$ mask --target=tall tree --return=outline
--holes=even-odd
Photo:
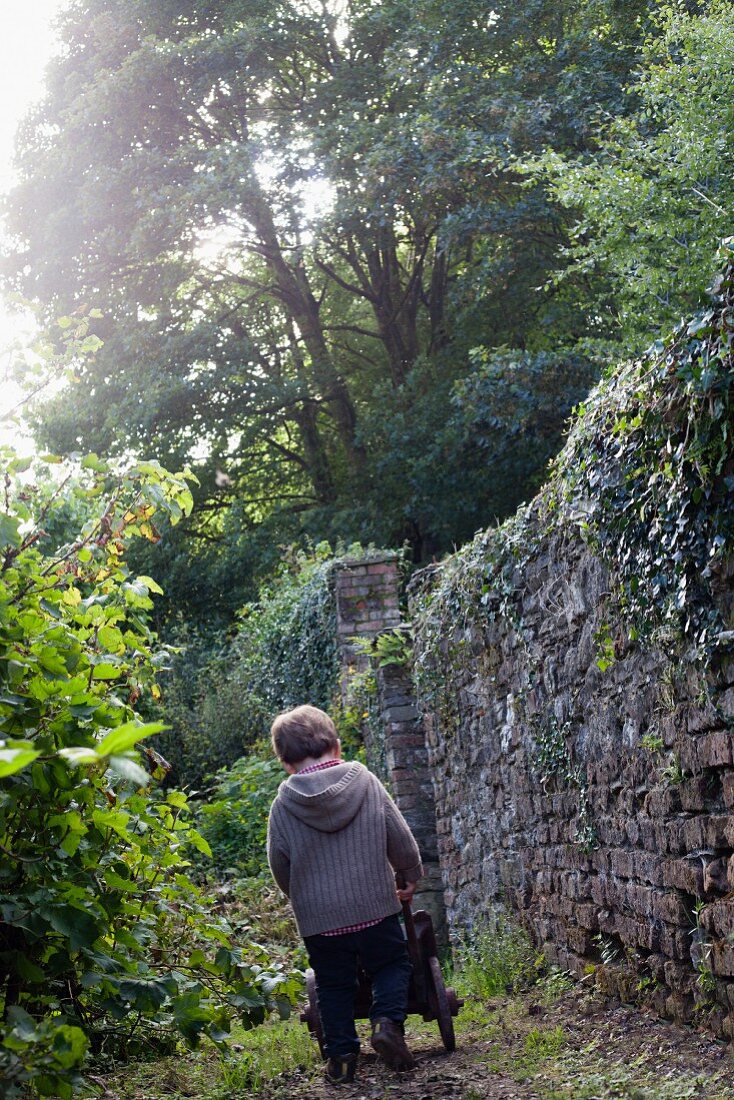
[[[207,460],[209,508],[199,509],[199,534],[219,537],[222,500],[244,499],[247,522],[255,525],[274,510],[314,518],[315,530],[343,531],[345,510],[364,537],[412,538],[419,556],[457,536],[440,528],[437,487],[463,476],[467,444],[457,450],[445,429],[454,380],[472,372],[467,352],[473,344],[547,347],[549,326],[583,329],[586,319],[537,292],[565,240],[566,215],[515,174],[512,157],[550,140],[560,148],[583,146],[594,108],[618,109],[644,3],[625,1],[498,3],[490,14],[481,2],[382,0],[76,0],[63,21],[64,50],[51,68],[47,97],[20,135],[21,182],[10,200],[9,216],[18,244],[11,282],[45,307],[47,320],[99,307],[104,316],[93,324],[105,343],[66,391],[39,410],[39,431],[53,447],[87,446],[110,452],[156,448],[160,458]],[[499,509],[483,470],[458,522],[462,536]],[[380,500],[380,474],[387,460],[397,467],[392,501]],[[440,478],[424,464],[428,443],[443,467]]]

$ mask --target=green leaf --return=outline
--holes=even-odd
[[[124,642],[122,632],[116,627],[109,625],[103,625],[98,631],[97,635],[100,645],[109,652],[117,653],[124,649]]]
[[[55,1059],[61,1067],[68,1070],[77,1067],[83,1060],[88,1047],[88,1041],[83,1031],[79,1027],[63,1024],[55,1029],[52,1049]]]
[[[186,831],[187,842],[193,846],[198,851],[212,859],[212,851],[208,841],[196,830],[191,828]]]
[[[109,761],[109,768],[112,773],[141,787],[147,786],[151,781],[151,776],[148,771],[129,757],[118,755],[111,755]]]
[[[108,469],[108,464],[100,459],[98,455],[92,452],[84,457],[81,461],[81,467],[84,469],[90,469],[96,472],[106,472]]]
[[[117,755],[132,747],[141,740],[168,728],[165,724],[157,722],[151,723],[141,723],[130,721],[109,732],[98,745],[97,750],[100,756]]]
[[[160,595],[165,593],[158,583],[148,576],[144,575],[137,576],[137,581],[143,583],[148,590]]]
[[[5,513],[0,513],[0,546],[16,546],[20,545],[21,539],[19,533],[20,520],[16,517]]]
[[[39,752],[27,747],[22,746],[20,747],[6,747],[0,748],[0,779],[14,774],[21,770],[38,758]]]
[[[94,748],[87,746],[69,746],[60,749],[58,755],[73,767],[78,767],[87,764],[91,764],[98,763],[101,758],[98,752]]]
[[[69,905],[39,906],[39,914],[48,921],[55,931],[68,938],[70,949],[74,951],[91,947],[99,937],[102,931],[97,919],[86,910]]]
[[[106,681],[118,679],[123,671],[120,668],[107,662],[102,662],[94,666],[92,674],[92,679],[98,681]]]
[[[110,830],[116,833],[124,839],[129,840],[130,836],[127,830],[127,826],[130,820],[130,814],[122,810],[93,810],[92,819],[97,828],[103,831]]]

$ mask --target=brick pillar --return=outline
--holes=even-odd
[[[415,908],[429,909],[440,942],[446,942],[446,923],[441,874],[438,859],[434,793],[422,720],[417,709],[409,670],[399,665],[375,669],[378,689],[377,706],[380,746],[375,744],[375,730],[366,731],[365,741],[369,766],[386,782],[420,846],[425,875],[415,896]],[[397,554],[386,554],[378,558],[347,560],[336,575],[338,638],[341,657],[343,698],[351,675],[368,667],[370,658],[356,650],[352,638],[375,638],[380,632],[400,627],[400,581]]]
[[[431,914],[439,943],[448,942],[442,878],[438,852],[434,789],[428,758],[423,722],[416,705],[413,686],[409,670],[402,666],[389,665],[376,670],[381,723],[384,733],[386,762],[392,794],[418,842],[424,867],[424,876],[415,895],[415,908],[427,909]]]
[[[354,670],[362,671],[368,667],[369,657],[357,650],[352,643],[353,638],[372,638],[384,630],[393,629],[400,624],[399,596],[400,586],[397,554],[387,553],[379,557],[360,559],[346,559],[336,575],[337,628],[342,674],[342,697],[350,674]]]

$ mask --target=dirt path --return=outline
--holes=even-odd
[[[376,1100],[393,1097],[414,1100],[597,1100],[622,1096],[631,1100],[683,1100],[689,1096],[713,1100],[734,1100],[734,1063],[729,1048],[692,1029],[669,1024],[630,1007],[608,1004],[574,987],[552,1003],[543,1003],[530,995],[492,1001],[487,1005],[469,1002],[457,1021],[458,1049],[448,1056],[441,1045],[436,1025],[409,1019],[410,1041],[419,1061],[415,1072],[396,1076],[378,1061],[365,1042],[357,1082],[337,1089],[322,1082],[320,1069],[305,1069],[283,1076],[258,1095],[262,1100],[321,1100],[341,1095],[353,1100]]]

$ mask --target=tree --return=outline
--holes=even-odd
[[[39,411],[38,432],[57,449],[85,445],[115,453],[155,437],[162,461],[199,458],[205,466],[197,534],[200,540],[223,538],[222,506],[239,500],[241,521],[254,528],[275,513],[288,532],[394,541],[410,537],[418,558],[450,544],[452,535],[432,522],[441,509],[423,447],[450,402],[453,382],[471,371],[467,351],[474,345],[548,346],[550,326],[584,329],[584,309],[559,308],[538,291],[565,240],[564,215],[517,176],[511,157],[550,138],[559,147],[584,147],[592,105],[618,106],[644,4],[628,2],[498,4],[492,15],[476,0],[467,3],[348,0],[218,0],[181,4],[154,0],[87,0],[69,7],[64,24],[65,51],[51,69],[48,96],[21,136],[21,182],[10,202],[10,223],[18,240],[13,285],[44,304],[48,321],[98,306],[105,315],[92,326],[105,343],[78,372],[78,381]],[[498,502],[485,490],[461,519],[460,529],[489,520]],[[450,433],[443,441],[444,484],[461,476],[462,455],[450,451]],[[393,462],[395,498],[385,507],[380,471]],[[404,447],[400,423],[408,423],[413,446]],[[386,456],[386,436],[397,443]]]
[[[731,50],[734,16],[730,4],[712,3],[693,13],[674,6],[661,10],[654,33],[646,38],[640,71],[627,94],[635,110],[623,118],[602,117],[595,143],[582,155],[571,157],[554,151],[535,162],[536,174],[547,180],[555,197],[577,216],[565,254],[561,279],[581,270],[594,289],[598,306],[610,312],[623,355],[638,352],[687,313],[696,308],[711,278],[715,254],[722,238],[730,233],[734,194],[734,156],[732,90],[734,83],[734,55]]]

